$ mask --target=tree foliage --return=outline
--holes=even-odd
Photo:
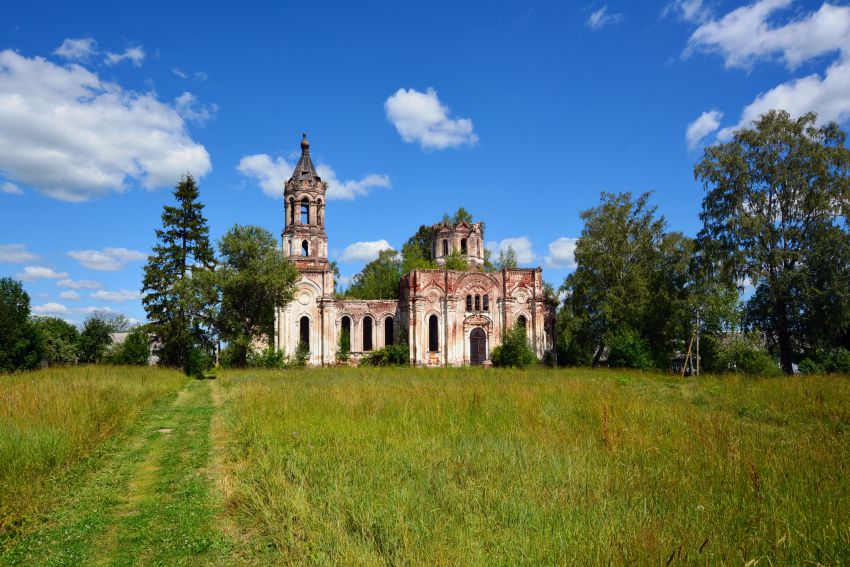
[[[30,296],[25,292],[21,283],[9,277],[0,278],[0,372],[9,372],[35,368],[41,361],[42,356],[41,345],[36,330],[29,319],[30,311]]]
[[[500,250],[497,258],[493,265],[494,270],[499,271],[505,269],[518,269],[518,261],[516,253],[512,246],[508,246],[508,248],[504,250]]]
[[[111,335],[114,331],[112,326],[102,318],[96,315],[92,315],[86,319],[79,337],[77,348],[80,362],[89,363],[97,363],[103,360],[113,340]]]
[[[50,365],[65,364],[74,364],[77,360],[77,345],[79,338],[79,332],[75,326],[61,319],[54,317],[34,317],[32,323],[40,341],[44,358]]]
[[[157,242],[144,270],[143,301],[151,329],[162,344],[159,354],[161,364],[183,368],[188,373],[196,373],[202,369],[192,367],[209,359],[212,348],[211,328],[214,322],[208,308],[215,303],[214,278],[211,274],[215,264],[214,254],[209,241],[207,222],[203,214],[203,205],[198,201],[199,191],[192,175],[186,175],[177,185],[174,192],[177,206],[165,205],[162,215],[162,229],[156,230]]]
[[[850,254],[847,225],[850,208],[850,151],[845,146],[846,134],[834,123],[818,127],[816,114],[809,113],[795,119],[783,111],[771,111],[754,122],[752,127],[737,131],[730,142],[708,147],[695,169],[695,176],[707,189],[700,216],[704,225],[699,237],[708,262],[729,282],[751,281],[757,290],[746,306],[748,323],[761,329],[779,355],[783,371],[791,373],[793,360],[801,350],[832,343],[850,327],[850,286],[846,285]]]
[[[491,360],[494,366],[499,367],[511,367],[524,368],[538,363],[538,360],[533,351],[529,342],[526,328],[517,323],[514,327],[503,334],[501,344],[492,349],[491,354]]]
[[[254,341],[263,337],[270,340],[274,334],[275,309],[286,305],[292,299],[299,273],[289,260],[282,256],[277,249],[275,240],[271,233],[261,227],[235,225],[219,240],[220,261],[215,275],[220,292],[221,303],[217,319],[217,327],[222,338],[227,341],[250,346]],[[237,366],[244,366],[247,362],[248,348],[236,352],[236,358],[230,362]]]
[[[347,291],[347,296],[358,299],[397,299],[399,295],[399,287],[402,274],[402,263],[397,250],[384,250],[379,252],[378,258],[365,265],[362,271],[355,275]]]

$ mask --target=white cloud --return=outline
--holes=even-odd
[[[23,195],[23,191],[16,185],[10,182],[4,182],[0,184],[0,192],[7,194],[16,195]]]
[[[185,172],[190,171],[197,177],[203,177],[211,168],[209,155],[204,147],[189,138],[185,121],[174,107],[157,100],[155,93],[142,94],[123,89],[120,85],[103,81],[94,73],[77,64],[59,66],[40,57],[28,58],[8,49],[0,52],[0,169],[8,179],[33,187],[54,198],[69,201],[85,201],[114,191],[125,192],[131,179],[148,189],[174,185]]]
[[[685,55],[696,50],[718,53],[723,57],[727,68],[739,68],[750,69],[758,60],[779,57],[789,69],[794,69],[806,60],[825,54],[847,49],[850,36],[850,6],[835,6],[825,3],[815,12],[781,26],[772,26],[768,19],[776,12],[791,5],[794,0],[760,0],[752,4],[733,10],[720,19],[706,22],[695,31],[689,40]]]
[[[685,21],[695,23],[702,23],[711,19],[712,13],[710,9],[704,5],[702,0],[672,0],[664,9],[662,13],[662,17],[674,15]]]
[[[377,258],[380,251],[394,249],[387,240],[382,239],[377,241],[367,241],[357,242],[347,246],[340,256],[340,259],[345,262],[368,262]]]
[[[720,121],[723,117],[723,113],[717,110],[711,110],[702,113],[699,117],[689,124],[686,130],[686,139],[689,150],[694,150],[704,138],[717,130],[720,126]]]
[[[341,275],[337,278],[337,282],[341,288],[343,288],[348,287],[351,282],[352,282],[353,276],[345,276]]]
[[[59,295],[60,299],[69,300],[75,301],[80,299],[81,297],[79,293],[75,291],[71,290],[67,290],[60,293]]]
[[[141,294],[139,292],[122,289],[115,291],[100,290],[89,294],[91,298],[111,302],[122,302],[126,301],[137,300],[141,298]]]
[[[217,104],[206,105],[200,104],[196,96],[189,92],[184,92],[175,99],[175,108],[180,116],[188,121],[203,122],[207,121],[217,112],[218,108]]]
[[[591,13],[586,22],[587,27],[594,31],[598,30],[607,25],[611,25],[621,23],[624,19],[624,15],[620,13],[609,13],[607,4],[601,8]]]
[[[823,78],[816,74],[784,83],[759,96],[743,110],[738,124],[722,129],[718,134],[718,139],[724,141],[731,138],[735,130],[748,126],[762,114],[773,109],[784,109],[795,117],[810,111],[818,112],[818,124],[830,121],[844,122],[850,119],[850,59],[845,59],[830,66]]]
[[[330,200],[352,200],[359,196],[367,195],[374,187],[387,188],[392,187],[388,175],[378,174],[369,174],[359,180],[339,180],[334,170],[329,166],[325,164],[320,164],[316,166],[317,172],[323,180],[328,183],[327,198]]]
[[[509,238],[498,241],[492,241],[487,244],[487,248],[490,249],[494,259],[501,252],[507,252],[508,248],[512,248],[516,254],[518,263],[523,264],[529,264],[535,261],[535,255],[533,251],[531,240],[526,236]]]
[[[75,280],[66,278],[61,280],[57,282],[57,285],[61,287],[66,287],[74,289],[98,289],[102,287],[100,283],[90,280]]]
[[[11,244],[0,244],[0,262],[7,263],[23,263],[37,260],[39,257],[26,249],[26,245],[21,243],[15,243]]]
[[[108,247],[100,251],[94,250],[72,250],[67,253],[68,256],[80,262],[84,267],[99,271],[117,271],[123,268],[125,264],[131,261],[143,260],[147,258],[147,254],[139,251],[125,248]]]
[[[65,272],[57,272],[51,268],[42,266],[27,266],[15,276],[18,280],[29,281],[40,279],[59,279],[66,278],[68,274]]]
[[[274,198],[282,198],[285,182],[291,177],[295,164],[279,156],[273,158],[267,154],[256,154],[243,157],[237,166],[237,170],[244,175],[256,179],[265,195]],[[391,187],[389,176],[378,174],[370,174],[359,180],[339,180],[334,170],[326,164],[320,164],[316,166],[317,172],[328,185],[327,195],[328,200],[352,200],[358,196],[367,195],[374,187]]]
[[[575,251],[578,238],[560,237],[548,245],[549,255],[544,258],[548,267],[567,268],[574,269],[577,265],[575,259]]]
[[[172,68],[172,73],[177,76],[183,79],[187,79],[189,77],[188,76],[184,71],[179,68],[175,67],[176,68]]]
[[[846,122],[850,117],[850,6],[836,6],[824,2],[818,10],[808,12],[781,25],[776,24],[776,12],[791,5],[794,0],[761,0],[732,11],[721,18],[703,23],[691,36],[685,54],[698,50],[721,54],[727,68],[751,69],[757,62],[777,59],[783,62],[790,71],[807,61],[836,52],[838,58],[828,66],[823,74],[815,73],[790,80],[758,95],[742,112],[737,124],[720,129],[717,135],[718,140],[725,141],[731,138],[735,130],[748,126],[762,114],[772,109],[781,109],[796,117],[810,111],[817,112],[819,124],[828,121]],[[688,146],[693,148],[698,142],[692,144],[691,127],[694,139],[707,135],[719,126],[720,115],[704,114],[688,128]]]
[[[43,315],[50,314],[54,315],[59,314],[67,314],[71,313],[71,310],[63,304],[52,302],[51,302],[36,306],[32,307],[32,312],[39,315]]]
[[[122,53],[107,52],[104,63],[111,66],[119,63],[128,59],[135,67],[140,67],[145,57],[145,53],[142,47],[134,46],[130,46]]]
[[[87,307],[74,308],[73,311],[77,313],[89,314],[98,313],[102,313],[117,314],[121,312],[110,307],[87,306]]]
[[[68,38],[63,41],[62,45],[55,50],[53,54],[66,59],[76,61],[87,61],[96,51],[97,42],[91,38],[86,38],[72,39]]]
[[[410,89],[401,88],[385,101],[386,118],[392,123],[405,142],[409,143],[418,142],[423,149],[443,149],[475,144],[479,138],[473,131],[473,124],[470,118],[449,118],[450,109],[441,103],[435,90],[429,87],[425,93]]]

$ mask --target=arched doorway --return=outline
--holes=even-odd
[[[387,317],[384,322],[384,342],[385,346],[388,346],[394,344],[394,321],[392,317]]]
[[[487,354],[486,343],[487,343],[486,334],[482,328],[474,328],[470,334],[470,362],[474,365],[479,365],[485,362]]]

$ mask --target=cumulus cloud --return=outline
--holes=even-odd
[[[607,4],[601,8],[591,13],[586,22],[587,27],[595,31],[600,29],[606,26],[621,23],[624,19],[624,15],[620,13],[609,13]]]
[[[123,248],[109,247],[100,251],[94,250],[72,250],[67,253],[68,256],[78,261],[85,267],[93,270],[102,271],[117,271],[123,268],[125,264],[131,261],[145,260],[148,255],[140,251]]]
[[[84,38],[74,39],[68,38],[63,41],[62,45],[55,50],[54,54],[65,59],[76,61],[86,61],[90,59],[92,55],[97,52],[97,42],[91,38]]]
[[[57,285],[61,287],[65,287],[73,289],[98,289],[102,287],[101,283],[91,280],[76,280],[65,278],[58,281]]]
[[[67,290],[60,293],[59,295],[60,299],[69,300],[75,301],[80,299],[81,297],[79,293],[75,291],[71,290]]]
[[[364,241],[354,243],[346,247],[340,256],[340,259],[345,262],[368,262],[377,258],[380,251],[394,249],[387,240],[382,239],[377,241]]]
[[[689,124],[686,130],[686,141],[689,149],[694,150],[705,137],[718,130],[720,126],[720,121],[723,117],[723,113],[717,110],[711,110],[702,113],[699,117]]]
[[[575,250],[578,239],[569,237],[560,237],[548,245],[549,254],[545,259],[547,266],[555,268],[567,268],[574,269],[577,265],[575,259]]]
[[[501,252],[507,252],[508,248],[512,248],[516,254],[517,260],[520,264],[531,264],[535,259],[535,255],[533,251],[531,240],[526,236],[509,238],[498,241],[492,241],[487,244],[487,247],[491,252],[494,258]]]
[[[175,107],[159,101],[154,93],[143,94],[123,89],[120,85],[103,81],[94,73],[77,64],[61,66],[39,57],[28,58],[8,49],[0,52],[0,170],[11,180],[33,187],[54,198],[69,201],[85,201],[115,191],[124,192],[132,179],[148,189],[171,186],[188,170],[200,178],[211,170],[210,158],[205,148],[190,138],[184,119]]]
[[[783,24],[776,23],[776,13],[792,5],[793,0],[761,0],[732,11],[720,18],[707,20],[692,34],[685,51],[686,55],[698,50],[721,55],[727,68],[751,69],[759,61],[779,60],[791,71],[806,61],[836,53],[836,59],[828,66],[823,74],[814,73],[787,81],[757,96],[742,112],[737,124],[720,129],[717,135],[718,140],[725,141],[731,138],[735,130],[748,126],[762,114],[773,109],[783,109],[795,117],[810,111],[817,112],[820,123],[831,121],[844,122],[850,119],[850,6],[837,6],[825,3],[817,10],[808,12]],[[718,111],[709,111],[688,127],[688,146],[692,148],[690,133],[696,141],[701,133],[707,135],[717,129],[721,116]]]
[[[107,52],[104,63],[111,66],[126,60],[131,62],[135,67],[140,67],[145,57],[145,53],[142,47],[134,46],[130,46],[122,53]]]
[[[10,182],[4,182],[0,184],[0,192],[7,194],[16,195],[23,195],[23,191],[16,185]]]
[[[30,262],[38,259],[39,257],[27,250],[26,245],[21,243],[14,243],[12,244],[0,244],[0,262],[7,263],[21,263]]]
[[[284,184],[291,177],[295,164],[279,156],[274,158],[266,154],[256,154],[243,157],[236,168],[240,173],[257,181],[266,196],[279,199],[283,194]],[[316,166],[317,172],[328,185],[327,200],[352,200],[359,196],[367,195],[374,187],[382,187],[387,188],[391,186],[390,177],[380,174],[370,174],[359,180],[339,180],[335,171],[328,165],[321,163]]]
[[[720,19],[703,23],[690,37],[685,54],[698,50],[721,54],[727,67],[749,69],[759,60],[777,57],[783,61],[789,69],[794,69],[806,60],[828,53],[847,49],[850,35],[850,6],[835,6],[825,3],[816,11],[804,17],[779,26],[772,26],[769,20],[778,10],[791,6],[794,0],[761,0],[732,11]]]
[[[16,278],[23,281],[30,281],[40,279],[60,279],[65,278],[69,275],[65,272],[58,272],[49,267],[39,266],[26,266],[22,271],[16,274]]]
[[[32,312],[39,315],[55,315],[70,314],[72,310],[60,303],[50,302],[42,305],[35,306],[32,308]]]
[[[385,101],[386,117],[394,126],[405,142],[410,143],[418,142],[423,149],[443,149],[476,144],[479,137],[474,133],[471,118],[449,118],[450,109],[441,103],[435,90],[429,87],[425,93],[412,89],[400,89]]]
[[[100,290],[89,294],[91,298],[111,302],[122,302],[141,299],[141,294],[138,292],[125,289],[121,289],[116,291],[112,291]]]

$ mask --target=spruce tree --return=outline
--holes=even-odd
[[[204,205],[198,202],[199,190],[193,177],[188,174],[177,184],[174,194],[178,206],[165,205],[162,215],[162,229],[156,230],[157,242],[144,270],[143,291],[143,302],[151,328],[160,343],[159,356],[161,364],[183,368],[188,373],[197,373],[200,358],[211,351],[212,341],[209,329],[210,323],[205,316],[209,305],[215,302],[211,275],[215,262],[214,253],[209,240],[209,230],[203,212]]]

